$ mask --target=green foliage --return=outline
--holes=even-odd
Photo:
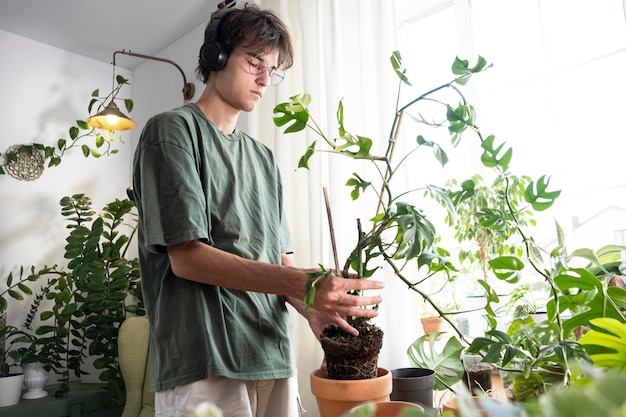
[[[497,176],[490,184],[486,184],[482,176],[475,174],[470,178],[461,182],[453,178],[442,188],[428,190],[447,210],[446,223],[453,228],[455,239],[461,244],[469,242],[470,246],[461,246],[458,255],[459,262],[469,268],[475,265],[480,266],[483,281],[489,282],[489,260],[499,256],[523,256],[523,245],[517,238],[517,227],[534,226],[533,212],[525,205],[524,196],[525,186],[532,181],[529,176]],[[517,274],[510,274],[507,278],[519,277]],[[440,196],[433,195],[436,191]],[[503,170],[507,167],[502,165]]]
[[[354,201],[367,192],[373,192],[380,197],[380,209],[371,220],[372,228],[367,232],[361,231],[359,221],[359,239],[346,261],[341,275],[348,276],[351,268],[359,277],[368,278],[380,267],[379,259],[385,261],[410,288],[428,300],[428,295],[416,283],[403,276],[403,270],[411,261],[431,277],[438,273],[450,274],[456,271],[449,259],[449,252],[437,246],[437,234],[434,226],[419,208],[402,200],[407,194],[416,190],[401,191],[396,194],[391,193],[391,183],[398,168],[409,160],[408,156],[421,149],[432,149],[434,157],[444,166],[448,160],[446,152],[440,145],[419,135],[412,150],[396,164],[392,164],[393,140],[389,141],[388,149],[383,156],[372,155],[373,141],[366,136],[353,133],[346,128],[343,99],[339,101],[336,114],[337,124],[337,134],[325,134],[309,112],[311,97],[308,93],[291,97],[287,102],[277,105],[274,109],[274,121],[277,126],[285,127],[285,133],[294,133],[309,128],[322,140],[313,142],[300,159],[298,167],[309,169],[309,159],[318,152],[324,151],[354,159],[364,159],[372,162],[381,178],[371,179],[360,173],[355,173],[346,182]],[[441,103],[453,143],[458,142],[461,133],[474,126],[475,115],[472,107],[466,104],[463,96],[457,86],[465,84],[473,74],[480,72],[490,66],[481,56],[473,68],[467,61],[456,59],[451,70],[455,76],[451,81],[424,94],[395,111],[390,138],[394,137],[399,127],[400,115],[422,100],[437,100],[433,98],[438,92],[448,89],[457,94],[461,102],[456,106]],[[395,51],[390,58],[393,69],[399,80],[399,88],[410,83],[399,52]],[[414,121],[429,124],[423,118],[410,115]],[[379,163],[386,167],[386,174],[379,168]]]
[[[111,131],[102,132],[90,126],[83,120],[76,120],[75,124],[68,129],[69,140],[65,138],[59,138],[54,146],[41,143],[35,143],[27,145],[20,145],[16,151],[7,152],[3,155],[4,163],[0,165],[0,175],[5,174],[4,168],[9,161],[17,162],[19,152],[29,156],[38,151],[47,162],[47,166],[52,167],[60,165],[66,152],[79,147],[84,157],[90,157],[98,158],[104,155],[108,156],[120,152],[112,146],[116,140],[121,140],[121,136],[116,136],[115,132]],[[117,74],[116,85],[112,92],[107,97],[99,97],[99,89],[94,90],[88,108],[89,114],[97,103],[96,112],[103,110],[108,102],[115,99],[121,88],[125,85],[130,85],[129,80]],[[129,99],[123,99],[126,109],[129,113],[133,107],[133,101]],[[93,137],[93,146],[84,142]]]
[[[82,193],[61,199],[61,213],[67,223],[69,234],[66,240],[64,257],[68,260],[66,268],[56,266],[40,268],[37,272],[33,266],[27,280],[36,281],[43,278],[47,280],[34,300],[25,324],[29,328],[37,313],[42,323],[35,331],[39,343],[48,354],[48,363],[50,368],[61,375],[61,386],[55,395],[62,395],[69,391],[70,376],[80,377],[86,373],[83,368],[83,361],[87,353],[96,358],[94,365],[100,372],[99,379],[106,383],[106,388],[112,393],[112,401],[119,404],[123,399],[124,387],[119,369],[117,341],[119,327],[129,313],[140,315],[145,315],[141,292],[138,260],[126,258],[126,252],[136,229],[136,216],[133,212],[134,204],[131,200],[116,200],[106,205],[101,214],[97,216],[93,210],[91,200]],[[124,233],[122,228],[127,228],[131,233]],[[132,223],[127,223],[127,218],[132,218]],[[20,279],[24,270],[20,269]],[[129,299],[137,302],[129,304]]]
[[[604,318],[591,319],[590,322],[595,328],[583,335],[579,342],[590,352],[591,358],[597,366],[604,367],[626,371],[626,323],[608,317]]]
[[[463,378],[464,368],[462,363],[459,358],[464,346],[455,338],[449,338],[442,350],[438,353],[436,342],[437,337],[442,332],[438,332],[428,335],[424,335],[415,340],[408,348],[407,354],[413,366],[421,368],[431,369],[435,371],[435,390],[443,390],[448,389]]]
[[[338,133],[330,135],[323,132],[309,112],[311,96],[307,94],[296,95],[274,108],[274,122],[288,133],[310,129],[321,139],[309,145],[298,166],[309,169],[309,159],[318,152],[327,152],[355,159],[365,159],[373,162],[375,179],[355,172],[346,183],[354,201],[371,192],[379,199],[379,206],[371,219],[371,230],[363,232],[358,221],[358,239],[340,275],[347,276],[350,268],[361,278],[369,278],[384,264],[450,324],[461,340],[465,340],[452,318],[426,289],[425,282],[442,274],[447,278],[436,282],[452,282],[458,271],[446,249],[439,247],[438,232],[419,206],[407,203],[407,195],[420,190],[440,204],[447,212],[447,223],[454,228],[458,242],[475,241],[478,248],[460,253],[461,262],[480,262],[484,275],[478,282],[484,289],[486,297],[485,314],[490,327],[485,336],[474,339],[469,349],[484,356],[487,361],[517,373],[515,391],[519,399],[528,399],[561,386],[570,386],[575,379],[590,377],[575,375],[574,363],[590,363],[593,358],[612,367],[621,367],[624,362],[614,358],[624,352],[621,324],[625,323],[626,291],[616,287],[607,288],[606,280],[618,270],[625,247],[611,245],[596,251],[584,248],[569,253],[565,247],[563,229],[556,225],[558,244],[550,251],[542,248],[527,233],[527,228],[534,225],[533,214],[550,208],[562,192],[551,188],[550,177],[545,175],[535,179],[510,173],[514,154],[512,148],[492,135],[484,135],[477,125],[475,109],[466,100],[461,89],[473,75],[491,67],[484,58],[479,56],[475,65],[457,58],[452,65],[453,80],[424,93],[401,107],[397,103],[386,152],[382,155],[374,155],[372,141],[365,136],[349,132],[344,121],[343,99],[339,103],[337,113]],[[408,119],[431,128],[446,127],[453,148],[469,133],[478,140],[481,164],[495,174],[495,180],[484,182],[478,174],[443,186],[429,185],[422,189],[399,190],[391,185],[401,165],[411,163],[413,155],[428,150],[443,167],[450,161],[443,145],[418,134],[415,144],[394,163],[391,158],[402,117],[406,113]],[[539,275],[547,289],[547,320],[537,324],[527,316],[517,316],[509,325],[506,332],[496,330],[498,318],[492,305],[500,300],[486,278],[488,269],[499,280],[520,286],[528,274]],[[453,337],[443,352],[444,360],[437,355],[432,345],[426,350],[423,338],[410,346],[408,353],[414,364],[436,370],[440,389],[455,383],[455,366],[460,366],[461,343]],[[394,52],[390,60],[401,87],[410,83],[399,52]],[[419,104],[423,101],[440,106],[441,113],[430,121],[420,113]],[[594,329],[586,340],[605,341],[609,347],[602,351],[592,343],[581,344],[576,338],[593,324]],[[403,269],[411,264],[417,267],[419,279],[409,279]],[[444,90],[456,94],[457,103],[437,96]],[[581,260],[589,262],[584,267],[572,265]],[[604,319],[615,319],[620,326],[612,325]]]

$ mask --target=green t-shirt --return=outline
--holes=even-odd
[[[288,313],[283,296],[233,290],[197,283],[176,277],[172,272],[165,247],[196,239],[233,254],[267,263],[280,264],[282,252],[291,252],[291,241],[282,206],[282,187],[279,170],[269,149],[238,130],[229,135],[222,133],[193,103],[153,117],[146,123],[135,154],[133,183],[139,215],[139,256],[145,305],[151,327],[150,347],[153,375],[152,390],[161,391],[216,375],[249,380],[284,378],[294,375],[288,332]]]

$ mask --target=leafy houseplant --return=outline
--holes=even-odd
[[[454,178],[444,185],[449,199],[454,205],[454,209],[446,214],[446,222],[454,231],[454,236],[459,244],[469,244],[460,248],[458,257],[460,265],[479,266],[482,278],[485,282],[489,282],[489,271],[488,260],[503,255],[511,255],[521,257],[523,253],[523,245],[511,239],[517,236],[514,224],[516,222],[523,227],[536,224],[533,218],[533,211],[525,207],[524,192],[531,179],[527,176],[517,177],[510,174],[506,183],[503,176],[496,176],[488,185],[480,174],[474,174],[470,179],[460,182]],[[512,211],[508,209],[507,203],[511,205]],[[507,193],[508,199],[503,195]]]
[[[68,131],[69,139],[61,138],[57,140],[56,146],[52,146],[41,143],[33,143],[29,145],[17,145],[10,148],[2,155],[4,160],[0,167],[0,175],[12,172],[12,166],[17,166],[37,154],[44,162],[48,160],[47,167],[59,166],[66,152],[79,147],[86,158],[90,156],[98,158],[104,155],[111,155],[120,152],[112,146],[115,140],[119,139],[114,131],[101,131],[88,125],[86,121],[77,120],[75,125],[71,126]],[[99,89],[94,90],[88,108],[90,114],[95,107],[97,113],[104,108],[106,102],[115,100],[122,87],[131,83],[121,75],[116,75],[116,85],[107,97],[100,97]],[[133,106],[133,100],[124,98],[124,104],[127,111],[131,113]],[[93,148],[84,141],[89,138],[95,138]]]
[[[355,246],[345,262],[343,270],[334,272],[348,278],[352,272],[360,278],[370,278],[380,266],[375,263],[382,261],[412,290],[416,292],[456,329],[455,324],[421,287],[424,282],[440,273],[449,276],[456,271],[448,259],[449,253],[436,245],[437,234],[434,226],[418,207],[403,200],[412,190],[397,190],[392,187],[392,182],[400,166],[408,163],[412,154],[417,150],[432,149],[437,160],[443,165],[448,161],[445,152],[437,143],[427,140],[421,135],[416,138],[413,148],[396,163],[392,159],[402,116],[409,108],[426,99],[433,100],[433,96],[444,90],[449,90],[456,94],[459,102],[455,107],[444,103],[445,115],[453,144],[458,144],[461,134],[473,124],[473,109],[466,101],[459,87],[467,83],[471,76],[488,68],[487,62],[480,56],[475,66],[471,67],[468,62],[457,58],[452,67],[455,79],[424,94],[402,107],[397,102],[387,148],[383,156],[371,154],[373,142],[370,138],[351,133],[344,127],[342,100],[337,110],[338,136],[335,140],[322,131],[317,123],[311,116],[308,108],[311,98],[308,94],[293,96],[288,102],[280,104],[274,108],[274,123],[279,126],[286,126],[285,133],[293,133],[309,128],[320,137],[321,147],[316,139],[308,148],[297,166],[307,169],[309,160],[317,151],[323,150],[358,160],[369,160],[380,177],[374,181],[367,178],[365,174],[354,173],[347,183],[351,190],[352,199],[356,200],[367,191],[374,191],[379,198],[379,206],[371,219],[371,229],[365,232],[357,218],[358,239]],[[403,84],[410,85],[399,54],[396,50],[391,57],[392,66],[399,79],[399,91]],[[321,338],[323,345],[325,338],[340,336],[347,340],[346,344],[355,344],[353,338],[333,328],[324,331]],[[426,277],[417,281],[410,279],[403,270],[410,264],[425,272]],[[331,272],[322,266],[322,272],[311,279],[309,289],[314,295],[315,283]],[[363,321],[348,316],[349,323],[360,329],[361,334],[367,334]],[[448,197],[432,186],[429,191],[442,201]],[[417,122],[429,123],[417,116],[412,116]],[[485,152],[498,152],[492,147],[485,147]],[[306,302],[310,308],[313,297],[307,296]]]
[[[337,111],[338,137],[332,141],[311,117],[308,108],[311,98],[306,94],[295,96],[275,108],[275,125],[286,126],[285,133],[297,132],[308,128],[319,136],[327,151],[351,158],[371,161],[380,177],[377,184],[363,173],[354,173],[347,183],[355,200],[368,190],[377,193],[380,203],[371,220],[371,230],[363,232],[358,221],[358,240],[341,273],[345,278],[350,268],[361,278],[370,278],[383,262],[400,279],[449,323],[458,336],[448,340],[442,352],[436,352],[432,338],[420,337],[409,348],[409,356],[416,365],[436,369],[438,386],[445,389],[459,381],[464,371],[459,358],[465,341],[472,353],[480,353],[484,360],[504,368],[516,358],[522,365],[509,370],[517,372],[519,393],[527,398],[529,393],[543,393],[551,387],[570,386],[574,378],[574,362],[596,360],[619,362],[620,347],[598,353],[598,346],[576,339],[607,317],[623,324],[626,305],[626,290],[617,286],[608,288],[607,280],[618,271],[623,247],[609,246],[598,251],[582,249],[567,253],[563,231],[557,226],[558,247],[548,250],[540,247],[526,231],[526,226],[532,225],[532,213],[548,209],[561,193],[550,189],[550,178],[544,175],[535,180],[509,173],[513,150],[491,136],[484,136],[476,123],[474,108],[467,103],[459,87],[467,82],[470,76],[487,68],[487,62],[481,57],[474,67],[457,58],[452,67],[456,79],[426,93],[402,107],[396,106],[387,152],[382,156],[371,155],[373,142],[369,138],[348,132],[344,127],[342,101]],[[418,135],[412,148],[395,164],[390,160],[402,116],[409,108],[426,99],[442,105],[445,111],[445,122],[429,121],[419,113],[411,119],[427,126],[447,126],[453,145],[458,145],[461,133],[472,131],[479,140],[482,165],[495,173],[498,193],[476,205],[475,198],[480,192],[476,176],[459,182],[461,189],[450,186],[426,186],[427,194],[439,202],[449,213],[449,220],[456,219],[466,203],[480,226],[501,244],[516,236],[523,249],[522,254],[516,249],[485,254],[484,260],[496,279],[519,286],[525,276],[533,275],[542,279],[548,289],[547,320],[538,324],[521,317],[512,323],[511,334],[496,329],[498,317],[492,304],[499,302],[498,296],[486,278],[476,280],[485,293],[485,311],[491,327],[484,336],[469,344],[453,322],[454,313],[446,312],[431,293],[424,289],[424,283],[443,274],[447,281],[459,272],[450,259],[450,252],[438,246],[436,228],[416,206],[402,201],[415,189],[397,190],[391,184],[401,165],[406,164],[416,150],[431,149],[442,166],[449,160],[441,145]],[[391,59],[401,85],[408,82],[399,53],[395,52]],[[455,106],[433,97],[443,90],[452,90],[461,101]],[[297,166],[308,168],[308,161],[319,149],[316,140],[308,148]],[[416,280],[407,278],[406,265],[411,265],[424,276]],[[330,273],[322,267],[322,272],[311,280],[309,288],[313,293],[316,281]],[[456,239],[472,237],[460,230]],[[617,335],[612,342],[614,346],[623,341]],[[576,265],[575,260],[587,261],[585,266]],[[449,226],[458,227],[458,223],[450,220]]]
[[[112,394],[112,401],[120,403],[124,390],[123,382],[119,369],[117,356],[117,338],[119,327],[128,313],[145,315],[141,293],[138,262],[137,258],[127,259],[126,254],[137,224],[127,223],[127,217],[133,217],[134,202],[127,200],[116,200],[106,205],[101,215],[96,216],[91,207],[91,200],[82,193],[61,199],[61,212],[68,222],[69,235],[66,240],[65,257],[68,261],[66,268],[55,265],[38,269],[31,267],[29,276],[23,276],[24,268],[20,270],[19,282],[40,280],[45,282],[34,299],[26,321],[28,327],[38,315],[42,323],[35,331],[40,343],[49,354],[50,368],[61,376],[61,386],[55,395],[62,395],[69,391],[70,374],[80,377],[86,373],[82,364],[87,354],[96,357],[94,367],[100,371],[99,379],[106,383],[106,387]],[[124,226],[130,230],[129,234],[123,233]]]
[[[7,311],[9,299],[20,301],[24,300],[26,296],[31,296],[33,293],[29,283],[35,282],[39,277],[36,275],[33,267],[30,275],[24,275],[25,270],[21,267],[18,279],[14,279],[13,273],[11,271],[6,280],[6,289],[0,293],[0,377],[9,375],[10,365],[7,360],[10,356],[15,362],[18,358],[16,353],[12,353],[18,342],[17,338],[22,338],[30,336],[13,326],[7,325]]]
[[[553,265],[550,269],[537,267],[542,259],[539,252],[530,261],[551,285],[550,290],[552,297],[547,306],[547,319],[536,323],[528,314],[518,315],[509,325],[506,332],[494,329],[487,330],[485,337],[475,338],[468,350],[482,354],[485,361],[491,362],[514,375],[511,397],[517,401],[524,401],[543,394],[553,386],[570,386],[575,377],[572,370],[577,361],[604,367],[607,363],[625,370],[623,354],[626,348],[626,338],[622,338],[626,322],[623,310],[626,305],[626,292],[623,288],[607,286],[608,279],[614,275],[622,253],[626,248],[615,245],[606,246],[595,252],[586,249],[578,250],[568,254],[562,242],[562,231],[558,228],[559,246],[551,251],[545,265]],[[597,336],[617,330],[617,337],[612,345],[606,344],[604,349],[597,347],[612,338],[603,339]],[[590,262],[584,267],[572,267],[568,265],[577,258],[581,258]]]

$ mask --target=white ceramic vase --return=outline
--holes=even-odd
[[[44,389],[47,383],[49,375],[48,371],[44,369],[43,364],[38,362],[23,365],[22,367],[24,374],[24,384],[28,390],[22,396],[23,399],[34,399],[46,397],[48,394]]]

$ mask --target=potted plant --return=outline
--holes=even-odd
[[[365,174],[354,173],[347,182],[353,201],[366,192],[375,192],[378,196],[378,207],[372,213],[370,228],[366,231],[360,220],[356,218],[356,244],[341,269],[335,253],[335,273],[345,277],[370,278],[380,267],[381,262],[421,297],[460,334],[454,322],[422,287],[423,282],[440,275],[448,277],[456,271],[449,258],[449,252],[437,246],[437,234],[434,226],[417,206],[404,201],[409,190],[395,190],[392,184],[397,171],[400,166],[408,163],[411,154],[417,150],[432,149],[437,160],[444,166],[447,160],[444,150],[434,143],[419,135],[413,148],[395,162],[392,158],[403,115],[414,105],[446,89],[455,94],[459,102],[456,106],[444,104],[445,116],[452,139],[456,142],[471,123],[473,110],[459,89],[473,74],[481,72],[490,65],[480,56],[475,66],[471,67],[468,61],[456,59],[452,68],[455,77],[449,82],[423,94],[402,107],[397,102],[387,147],[383,155],[372,155],[373,141],[366,137],[351,133],[344,127],[343,112],[343,102],[340,101],[337,112],[338,134],[336,139],[322,131],[309,112],[310,95],[304,94],[291,97],[289,101],[278,105],[274,110],[274,121],[277,126],[286,126],[285,133],[293,133],[309,128],[320,137],[310,145],[298,164],[302,168],[308,168],[309,159],[317,152],[326,151],[357,160],[365,160],[371,162],[379,176],[376,180],[366,178]],[[355,338],[336,328],[326,328],[321,336],[322,345],[327,363],[334,354],[326,352],[325,339],[332,339],[334,344],[343,344],[337,351],[348,351],[349,347],[358,344]],[[348,322],[360,330],[360,338],[371,337],[370,332],[383,336],[381,331],[364,320],[348,317]],[[399,79],[399,90],[403,84],[410,84],[403,66],[400,53],[396,51],[391,56],[392,66]],[[322,267],[320,273],[311,277],[305,302],[311,307],[316,283],[330,274],[331,268]],[[419,270],[424,271],[425,277],[416,280],[406,265],[416,265]],[[442,201],[448,197],[434,188],[430,191]],[[366,367],[375,370],[374,361],[370,359]],[[375,346],[379,347],[382,342],[376,342]]]
[[[626,291],[616,287],[609,289],[607,281],[614,274],[611,270],[625,248],[618,246],[608,246],[597,251],[579,250],[569,255],[562,248],[553,250],[550,262],[554,266],[551,270],[540,268],[552,285],[550,289],[553,298],[548,302],[546,319],[539,321],[533,319],[526,308],[519,308],[505,331],[490,328],[483,337],[476,338],[469,347],[470,352],[480,353],[486,361],[493,363],[499,368],[511,374],[512,385],[508,395],[516,401],[524,401],[543,394],[553,386],[569,386],[572,381],[572,364],[576,362],[595,363],[590,354],[595,351],[580,342],[588,340],[587,332],[594,334],[593,320],[611,319],[626,325],[626,320],[621,310],[626,303]],[[573,268],[567,265],[578,257],[593,261],[584,267]]]
[[[101,215],[95,216],[90,199],[82,193],[61,199],[61,212],[68,223],[69,234],[66,240],[65,257],[68,261],[66,268],[56,265],[39,268],[31,267],[29,276],[24,276],[24,268],[20,269],[19,282],[39,280],[45,282],[33,300],[26,322],[28,326],[38,317],[42,324],[33,330],[53,372],[60,375],[61,384],[55,395],[63,395],[70,390],[70,376],[80,377],[85,374],[84,359],[89,355],[96,358],[93,365],[99,373],[99,378],[110,392],[112,403],[121,403],[124,393],[124,386],[118,364],[117,341],[119,327],[128,314],[144,315],[138,263],[137,258],[128,258],[126,254],[137,224],[128,223],[127,217],[133,218],[134,203],[129,200],[116,200],[106,205]]]
[[[0,372],[0,407],[13,405],[18,403],[20,398],[22,385],[24,380],[24,376],[23,372],[11,372],[11,365],[8,360],[10,358],[19,335],[18,329],[7,324],[0,326],[0,359],[1,363]]]
[[[7,313],[8,303],[10,299],[18,301],[24,300],[26,296],[32,295],[30,284],[39,278],[33,273],[25,275],[23,267],[19,272],[19,276],[16,280],[11,272],[6,279],[6,288],[0,294],[0,406],[12,405],[18,402],[24,377],[23,372],[16,371],[11,373],[11,366],[19,365],[19,359],[17,349],[26,334],[15,327],[7,324]],[[11,359],[12,363],[8,360]]]
[[[14,341],[21,345],[8,354],[14,361],[16,365],[20,365],[24,375],[24,386],[28,389],[21,398],[26,399],[33,399],[42,398],[48,395],[44,388],[48,382],[51,358],[55,357],[55,352],[50,351],[52,346],[43,342],[35,335],[31,333],[23,331],[15,331],[18,336]]]

